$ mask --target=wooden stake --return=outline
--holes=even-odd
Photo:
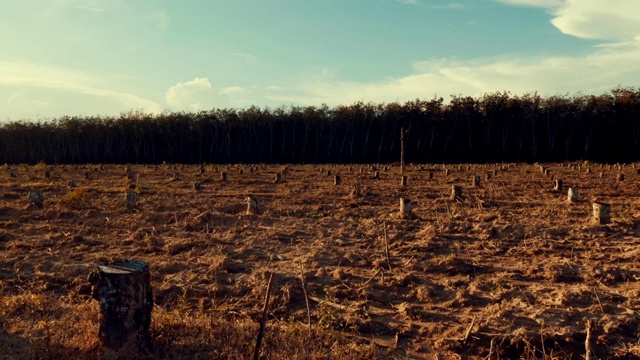
[[[385,245],[385,250],[387,261],[388,267],[390,271],[392,270],[390,257],[389,250],[389,245],[387,232],[386,221],[384,221],[383,224],[384,235]]]
[[[271,289],[272,285],[273,273],[270,273],[269,278],[263,308],[259,331],[257,337],[254,353],[253,360],[259,360],[259,353],[267,318],[267,312],[268,308]]]
[[[585,355],[585,360],[592,360],[593,358],[592,356],[593,352],[591,342],[591,320],[587,319],[586,326],[585,350],[586,354]]]
[[[403,126],[401,129],[401,160],[400,158],[401,166],[401,174],[404,174],[405,158],[405,130]]]

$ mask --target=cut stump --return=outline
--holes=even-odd
[[[92,297],[100,303],[100,315],[99,338],[103,346],[104,358],[108,359],[125,358],[135,358],[149,350],[151,342],[149,331],[153,301],[149,267],[146,263],[139,260],[128,260],[100,266],[89,275],[89,280],[93,286]]]
[[[607,203],[599,202],[592,202],[593,214],[593,218],[595,222],[602,225],[610,223],[610,217],[611,205]]]

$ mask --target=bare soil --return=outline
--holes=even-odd
[[[207,165],[202,174],[199,166],[167,165],[131,165],[131,178],[121,165],[7,166],[0,173],[0,302],[0,358],[33,358],[41,356],[27,348],[87,350],[90,358],[97,350],[97,306],[86,277],[99,264],[137,258],[150,264],[155,300],[153,334],[167,348],[190,342],[178,333],[168,340],[175,313],[187,319],[209,316],[254,329],[260,315],[269,273],[274,275],[267,327],[290,325],[303,330],[308,326],[307,309],[300,275],[304,274],[313,331],[334,331],[351,344],[376,344],[375,358],[450,359],[546,358],[582,359],[590,347],[592,358],[639,358],[640,296],[640,177],[632,165],[620,166],[576,163],[543,165],[551,172],[545,176],[538,165],[516,164],[446,166],[422,165],[405,167],[408,184],[402,188],[399,165]],[[611,203],[611,223],[602,225],[593,222],[592,201]],[[28,189],[41,189],[45,200],[42,208],[28,204]],[[125,189],[135,189],[140,199],[133,210],[125,207]],[[400,217],[400,198],[411,199],[413,217]],[[216,358],[228,358],[210,349],[191,347],[191,353]],[[259,200],[259,212],[247,214],[247,195]],[[566,188],[579,188],[579,201],[568,203]],[[452,185],[462,186],[462,197],[450,199]],[[552,190],[556,177],[565,180],[563,191]],[[361,184],[361,197],[351,194],[355,183]],[[472,186],[472,177],[481,176],[480,186]],[[274,183],[275,174],[282,172],[282,182]],[[334,186],[335,175],[341,175],[342,183]],[[203,184],[200,191],[193,190],[195,181]],[[227,181],[220,180],[220,171],[227,172]],[[587,323],[591,323],[587,346]]]

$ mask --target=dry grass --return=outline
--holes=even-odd
[[[592,351],[600,358],[640,358],[638,302],[640,214],[640,178],[630,166],[624,167],[625,181],[616,181],[617,172],[591,163],[592,173],[555,164],[544,164],[554,176],[562,177],[566,186],[579,187],[581,201],[568,205],[565,193],[553,192],[552,180],[533,165],[462,166],[445,175],[443,166],[407,167],[408,186],[400,188],[398,168],[370,167],[361,175],[358,166],[286,166],[281,183],[273,184],[273,176],[283,166],[207,166],[204,175],[197,166],[130,166],[140,181],[132,186],[120,166],[52,167],[50,180],[41,178],[46,164],[15,166],[18,177],[0,171],[0,359],[99,358],[98,303],[91,299],[86,277],[93,267],[110,261],[137,258],[150,263],[155,300],[151,332],[154,348],[147,358],[199,359],[250,359],[255,341],[268,272],[275,274],[261,359],[434,359],[472,358],[579,359],[585,355],[585,323],[592,321]],[[591,198],[612,203],[612,223],[596,226],[591,220]],[[45,194],[44,208],[28,207],[27,188],[37,188]],[[398,216],[398,198],[411,198],[415,217],[407,220]],[[141,200],[132,211],[125,207],[124,190],[134,186]],[[246,215],[246,198],[250,194],[260,201],[261,213]],[[496,170],[498,174],[471,188],[472,176]],[[307,307],[300,277],[302,263],[313,334],[309,335]],[[463,186],[463,197],[449,201],[451,185]],[[355,183],[362,183],[362,197],[350,195]],[[342,184],[336,186],[326,170],[342,176]],[[63,186],[71,179],[79,185],[76,189]],[[203,183],[202,191],[193,191],[194,181]],[[221,171],[228,173],[227,182],[218,179]]]

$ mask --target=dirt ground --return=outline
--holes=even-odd
[[[156,310],[168,313],[179,307],[234,319],[256,320],[260,315],[269,273],[274,275],[268,323],[289,322],[308,325],[307,309],[300,275],[304,274],[312,327],[336,330],[354,339],[373,342],[387,349],[388,358],[434,359],[583,358],[590,347],[590,358],[639,358],[640,260],[640,176],[633,165],[615,166],[586,164],[406,165],[407,186],[401,186],[400,165],[216,165],[196,166],[170,165],[123,165],[5,166],[0,172],[0,295],[6,304],[22,294],[52,294],[94,307],[86,277],[95,266],[118,260],[141,259],[150,265]],[[600,225],[592,219],[593,200],[611,204],[611,223]],[[3,319],[0,339],[22,331],[15,317]],[[40,190],[45,198],[42,208],[28,204],[27,190]],[[129,187],[139,195],[134,209],[125,207],[125,192]],[[412,216],[400,216],[400,197],[411,201]],[[259,212],[247,214],[247,195],[257,198]],[[568,187],[579,189],[578,201],[567,202]],[[452,185],[462,186],[462,197],[451,199]],[[563,179],[564,190],[554,191],[554,179]],[[353,194],[354,184],[361,184],[361,195]],[[473,176],[480,176],[480,185],[472,186]],[[201,182],[201,191],[194,190],[194,182]],[[335,175],[341,176],[341,184],[335,185]]]

